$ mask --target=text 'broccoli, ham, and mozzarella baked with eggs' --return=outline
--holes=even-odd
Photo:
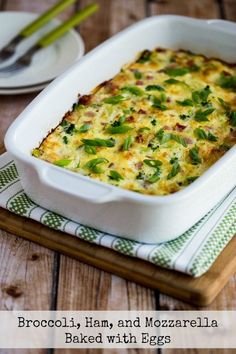
[[[152,195],[167,195],[178,191],[189,185],[201,175],[228,150],[236,143],[236,65],[226,63],[218,59],[210,58],[182,50],[175,51],[168,49],[158,48],[152,51],[144,50],[132,64],[124,66],[114,78],[101,84],[88,95],[80,96],[71,111],[67,112],[61,122],[42,142],[31,154],[36,157],[56,165],[92,178],[136,192]]]

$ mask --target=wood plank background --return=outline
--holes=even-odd
[[[195,310],[196,308],[174,299],[102,271],[32,243],[0,231],[1,238],[0,245],[0,310],[12,309],[37,310],[150,310]],[[236,0],[112,0],[96,0],[100,5],[101,10],[95,15],[80,26],[79,30],[85,40],[87,52],[110,36],[136,21],[145,17],[158,14],[174,14],[190,16],[200,18],[221,18],[236,21]],[[37,94],[27,94],[18,96],[0,96],[0,146],[8,126]],[[42,12],[55,2],[55,0],[42,0],[38,1],[26,0],[0,0],[0,10],[5,11],[17,11]],[[208,310],[236,310],[236,276],[232,276],[228,284]],[[50,354],[74,354],[77,350],[49,350],[0,350],[0,354]],[[225,354],[236,353],[236,350],[198,350],[162,350],[166,354],[208,354]],[[64,12],[61,18],[67,18],[76,10],[93,1],[89,0],[78,0],[75,6]],[[105,350],[98,353],[126,353],[128,350]],[[156,351],[129,350],[130,354],[137,353],[152,353]],[[90,353],[92,350],[80,350],[79,353]]]

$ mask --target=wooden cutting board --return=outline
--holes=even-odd
[[[0,228],[21,237],[62,253],[89,264],[141,284],[195,305],[202,306],[210,304],[225,285],[230,277],[236,270],[236,237],[234,237],[217,259],[209,271],[199,278],[193,278],[178,272],[164,269],[145,261],[120,254],[104,247],[88,243],[75,237],[49,228],[35,221],[14,214],[4,209],[0,208]]]

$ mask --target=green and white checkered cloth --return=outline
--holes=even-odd
[[[203,274],[209,269],[220,253],[232,238],[236,232],[236,188],[229,194],[213,209],[201,220],[185,233],[176,239],[163,244],[144,244],[107,234],[76,223],[41,207],[37,205],[29,199],[22,188],[16,167],[9,154],[6,153],[0,156],[0,206],[16,214],[33,219],[47,226],[64,232],[92,243],[107,247],[126,255],[143,259],[162,267],[176,270],[197,277]]]

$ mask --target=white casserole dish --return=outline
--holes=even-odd
[[[145,19],[128,28],[107,41],[88,54],[47,87],[26,109],[13,123],[6,134],[5,143],[7,151],[11,153],[17,165],[23,188],[30,198],[42,206],[65,216],[73,220],[109,233],[146,243],[157,243],[167,241],[175,238],[183,233],[201,218],[229,192],[236,184],[236,145],[228,152],[197,180],[183,190],[169,196],[148,196],[129,191],[88,178],[53,165],[31,156],[32,149],[37,146],[50,130],[58,124],[65,112],[69,110],[77,98],[78,93],[85,94],[100,83],[114,76],[126,62],[132,61],[138,52],[145,49],[152,49],[158,46],[176,49],[186,49],[212,57],[217,57],[230,62],[236,62],[236,24],[227,21],[215,20],[206,21],[176,16],[158,16]]]

